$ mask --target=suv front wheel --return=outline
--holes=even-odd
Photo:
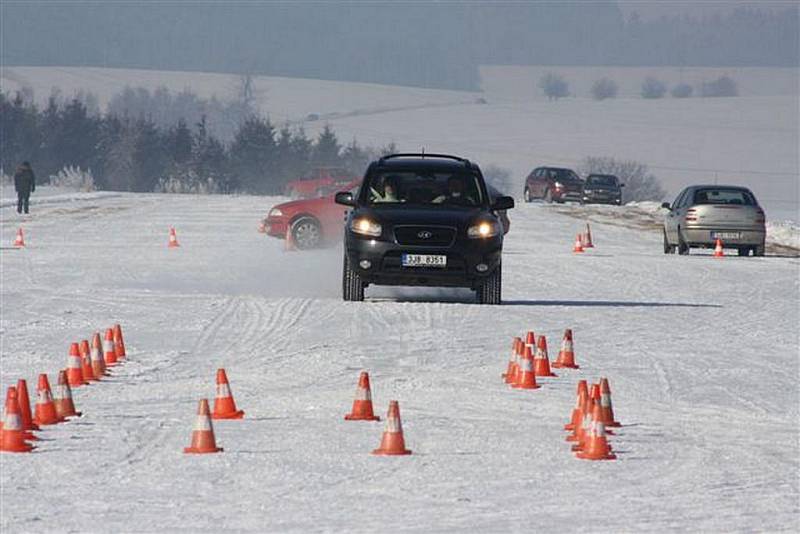
[[[364,301],[364,284],[357,272],[354,271],[350,265],[350,262],[346,253],[344,254],[342,287],[343,291],[343,299],[346,301]]]
[[[501,265],[498,265],[494,272],[488,277],[485,280],[477,289],[477,299],[480,304],[486,304],[497,305],[501,303],[501,296],[502,280]]]

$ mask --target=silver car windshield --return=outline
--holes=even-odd
[[[442,206],[476,207],[484,203],[477,176],[468,172],[386,171],[377,173],[371,177],[366,185],[369,205],[405,204],[425,205],[433,207]]]

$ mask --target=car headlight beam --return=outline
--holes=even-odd
[[[359,218],[352,220],[350,227],[353,232],[361,235],[365,235],[375,237],[379,237],[382,232],[382,228],[380,224],[367,218]]]
[[[468,228],[467,233],[468,237],[473,239],[493,237],[499,235],[502,231],[501,225],[497,222],[493,221],[483,221],[472,225]]]

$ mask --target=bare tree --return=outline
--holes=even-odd
[[[692,86],[686,83],[679,83],[672,88],[671,93],[672,98],[688,98],[692,96],[693,92]]]
[[[662,81],[649,75],[643,82],[641,88],[641,97],[647,99],[658,99],[664,96],[667,90],[667,85]]]
[[[610,79],[604,77],[594,82],[590,90],[592,97],[596,100],[601,100],[613,98],[616,98],[618,91],[618,87],[617,83]]]
[[[563,97],[569,96],[569,89],[568,84],[563,77],[555,73],[550,72],[546,74],[539,80],[538,85],[539,87],[550,100],[556,100]]]
[[[630,160],[620,160],[610,157],[587,157],[581,162],[580,171],[586,175],[591,174],[608,174],[617,176],[621,183],[625,184],[623,191],[623,202],[638,201],[658,201],[663,199],[666,194],[659,181],[649,170],[646,164]]]

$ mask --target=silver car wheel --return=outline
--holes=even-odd
[[[297,248],[304,250],[310,249],[318,247],[321,241],[321,233],[319,225],[314,219],[308,218],[303,218],[294,223],[292,232]]]

